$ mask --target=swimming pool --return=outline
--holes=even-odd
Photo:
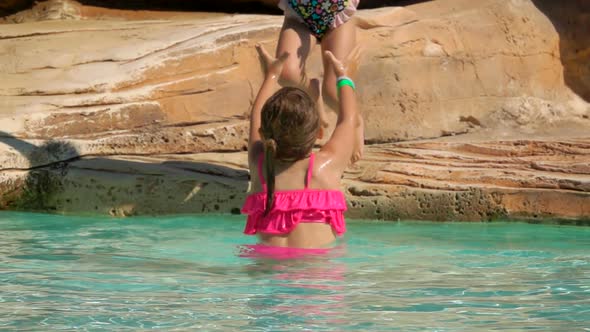
[[[219,331],[486,331],[493,330],[590,331],[590,227],[498,223],[350,222],[347,239],[329,254],[281,261],[244,257],[244,245],[253,244],[255,239],[241,234],[244,218],[237,216],[185,216],[119,219],[58,216],[0,212],[0,330],[42,331],[53,330],[141,330],[145,329]]]

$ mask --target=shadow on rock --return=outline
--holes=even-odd
[[[586,0],[572,0],[566,1],[544,0],[532,0],[536,7],[546,15],[551,21],[559,35],[560,43],[560,50],[561,58],[564,70],[564,79],[567,86],[586,101],[590,102],[590,68],[588,61],[590,54],[590,35],[587,30],[590,25],[590,2]]]
[[[79,154],[77,150],[70,142],[57,140],[50,140],[38,146],[15,137],[10,134],[0,131],[0,142],[5,144],[13,148],[29,161],[28,173],[24,181],[17,181],[12,183],[15,187],[2,189],[4,193],[0,202],[0,208],[15,208],[20,210],[51,211],[57,210],[51,203],[53,197],[63,190],[61,183],[61,178],[67,174],[69,162],[79,159]]]
[[[0,181],[0,209],[85,214],[95,214],[119,216],[171,214],[181,213],[238,213],[248,187],[248,172],[244,169],[228,167],[220,164],[196,161],[172,160],[161,161],[157,158],[132,156],[118,158],[82,157],[74,145],[66,141],[51,140],[38,146],[0,131],[0,142],[11,147],[28,160],[29,166],[14,167],[3,165],[2,171],[23,171],[28,173],[23,177],[10,177],[8,181]],[[16,161],[15,164],[21,164],[25,161]]]
[[[211,12],[255,14],[273,14],[278,15],[282,14],[281,10],[277,7],[278,0],[253,0],[249,1],[239,0],[213,1],[186,1],[182,0],[168,1],[161,0],[141,1],[119,1],[97,0],[78,0],[82,5],[125,10],[175,11],[196,12]],[[361,9],[375,8],[389,6],[406,6],[431,0],[363,0],[360,4]],[[0,3],[0,17],[13,14],[31,7],[36,1],[24,0],[13,0],[3,5]]]

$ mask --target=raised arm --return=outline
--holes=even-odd
[[[283,67],[284,62],[288,58],[289,54],[285,53],[278,59],[272,57],[260,44],[256,44],[256,48],[258,52],[264,68],[265,74],[264,80],[256,97],[250,115],[250,126],[248,150],[249,162],[251,163],[256,161],[255,159],[262,150],[260,130],[261,122],[261,115],[262,109],[266,101],[276,92],[279,87],[278,79]]]
[[[356,141],[361,138],[357,134],[357,130],[360,130],[363,123],[357,108],[355,89],[349,85],[343,84],[339,89],[339,112],[336,126],[330,138],[322,148],[321,151],[330,155],[334,167],[343,172],[352,160],[354,161],[361,152],[357,150],[359,145]],[[334,70],[338,77],[347,77],[354,78],[357,70],[360,57],[360,48],[356,47],[344,62],[336,59],[331,52],[326,51],[324,55]]]

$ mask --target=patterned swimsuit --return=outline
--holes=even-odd
[[[321,40],[332,27],[338,14],[346,9],[349,4],[349,0],[287,0],[288,4],[293,11],[298,14],[304,23],[310,30],[312,34]]]

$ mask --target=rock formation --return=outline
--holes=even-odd
[[[0,29],[0,140],[0,208],[120,215],[238,211],[248,186],[245,153],[248,110],[261,80],[261,71],[253,46],[258,41],[273,49],[282,21],[281,16],[136,12],[85,6],[63,0],[45,4],[52,15],[22,13]],[[590,113],[584,43],[575,26],[563,27],[551,1],[505,0],[443,0],[407,6],[360,11],[361,24],[382,26],[358,32],[365,51],[358,83],[359,100],[366,124],[367,156],[345,174],[345,184],[351,217],[374,219],[487,220],[502,218],[549,218],[582,220],[590,218]],[[318,48],[308,64],[312,76],[322,75]],[[568,12],[586,23],[587,17],[572,3]]]

